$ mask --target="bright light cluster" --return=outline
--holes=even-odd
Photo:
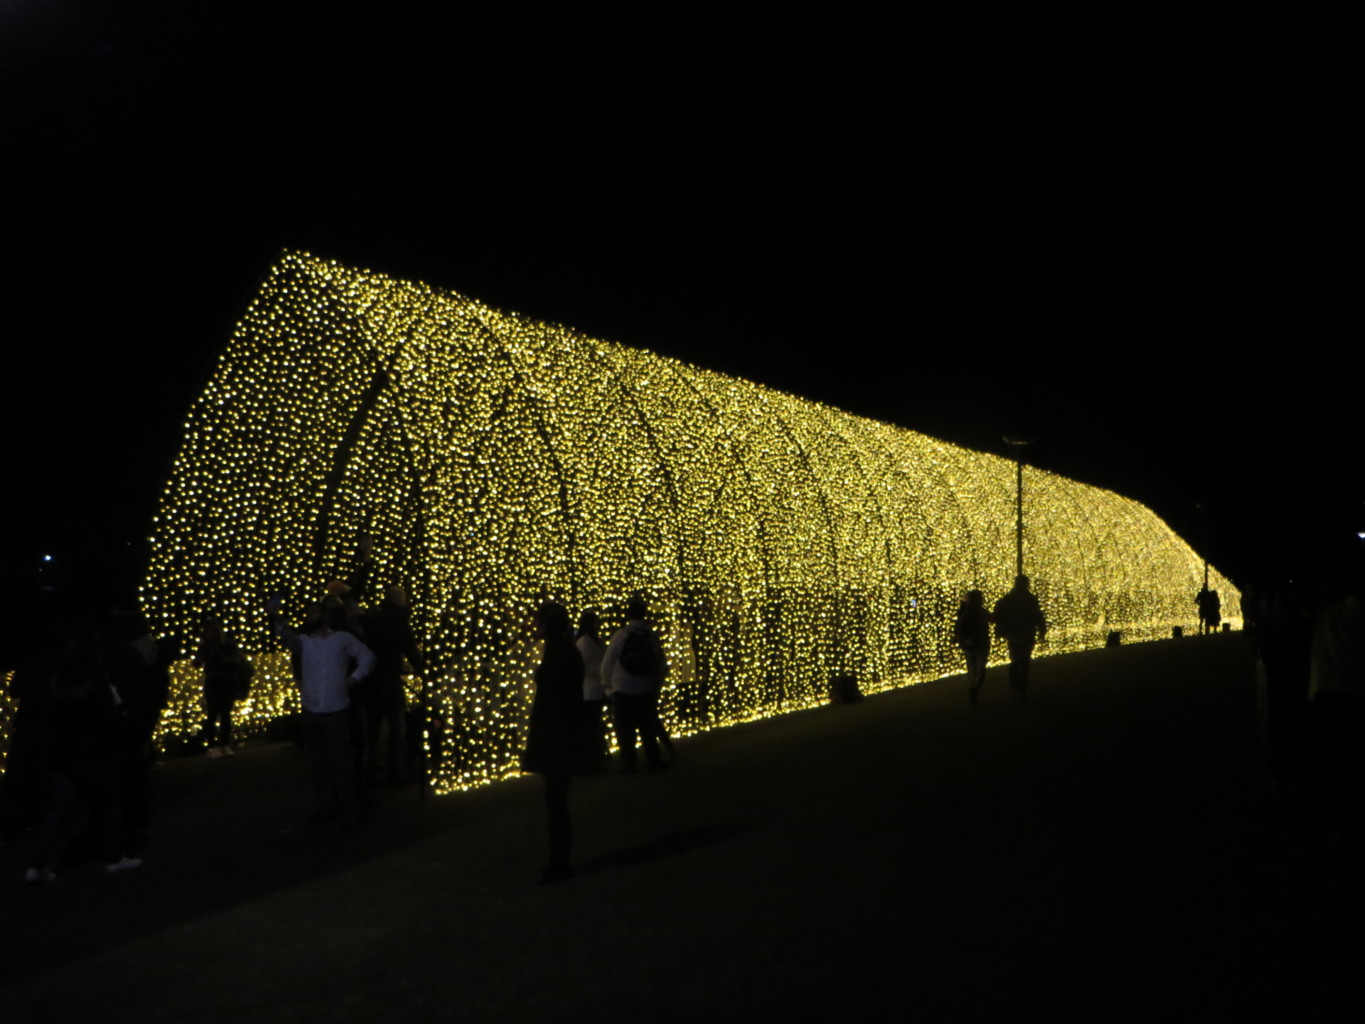
[[[14,718],[17,708],[17,702],[10,693],[14,674],[13,670],[0,671],[0,774],[2,776],[7,763]]]
[[[414,623],[429,658],[429,701],[441,734],[433,754],[438,791],[470,787],[517,772],[537,656],[528,621],[543,598],[605,610],[608,627],[619,623],[629,594],[646,593],[673,668],[662,704],[672,730],[684,734],[825,702],[831,676],[852,672],[868,693],[962,671],[950,626],[963,592],[978,586],[992,603],[1010,586],[1014,571],[1014,464],[750,383],[496,310],[457,295],[289,252],[273,267],[188,420],[186,437],[157,517],[143,604],[158,632],[195,638],[206,615],[218,617],[249,652],[263,652],[244,724],[255,727],[298,706],[286,658],[268,635],[263,608],[267,595],[285,589],[295,612],[349,567],[359,533],[373,535],[379,570],[375,588],[401,582],[412,596]],[[1196,555],[1153,513],[1130,499],[1037,470],[1025,469],[1026,568],[1051,622],[1050,653],[1096,647],[1116,628],[1130,641],[1168,636],[1175,624],[1192,630],[1203,567]],[[163,729],[172,735],[198,732],[202,717],[197,674],[181,664]],[[1214,572],[1224,608],[1236,608],[1236,590]]]

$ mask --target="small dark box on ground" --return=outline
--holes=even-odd
[[[831,700],[835,703],[850,704],[862,700],[862,695],[855,677],[849,674],[832,677],[830,686]]]

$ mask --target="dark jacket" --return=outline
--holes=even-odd
[[[965,651],[990,650],[990,615],[984,607],[974,607],[964,602],[959,608],[954,628],[954,641]]]
[[[997,636],[1009,642],[1031,644],[1046,632],[1046,623],[1037,597],[1029,591],[1016,587],[998,601],[994,610],[994,616]]]
[[[536,672],[536,686],[523,765],[525,771],[549,774],[569,774],[590,770],[594,765],[592,736],[589,732],[582,691],[584,672],[583,660],[570,635],[546,640],[543,659]]]
[[[405,658],[419,672],[423,666],[423,660],[411,628],[411,616],[408,608],[386,600],[364,616],[365,641],[376,656],[375,676],[397,677],[402,675],[403,662]]]

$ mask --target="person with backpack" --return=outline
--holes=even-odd
[[[657,719],[657,693],[667,673],[667,667],[659,637],[645,620],[647,607],[643,597],[635,596],[630,599],[627,609],[627,624],[613,635],[603,659],[602,676],[604,686],[611,695],[615,730],[622,761],[622,770],[634,773],[637,769],[636,738],[638,733],[649,770],[656,771],[666,767],[659,756],[658,731],[652,725]]]

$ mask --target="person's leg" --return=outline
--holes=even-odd
[[[49,777],[46,808],[36,831],[35,839],[29,863],[41,873],[55,869],[63,851],[68,830],[79,808],[79,794],[75,780],[68,773],[55,771]],[[32,874],[30,880],[40,880],[40,874]]]
[[[329,774],[332,805],[344,825],[353,824],[357,816],[358,794],[353,765],[352,744],[354,736],[354,720],[346,709],[326,714],[325,737],[327,768]]]
[[[568,877],[570,873],[569,860],[572,835],[572,828],[569,815],[568,798],[570,776],[567,772],[559,773],[546,773],[544,777],[549,846],[549,860],[542,876],[543,881],[553,881]]]
[[[309,758],[313,780],[314,800],[313,822],[319,824],[327,820],[334,812],[332,805],[332,795],[333,789],[326,763],[325,752],[324,715],[304,710],[301,714],[300,723],[304,748]]]
[[[213,678],[205,682],[205,702],[206,716],[204,732],[206,749],[214,756],[222,744],[220,733],[220,726],[223,715],[223,688]]]
[[[1027,645],[1014,641],[1009,641],[1008,645],[1010,660],[1010,667],[1009,676],[1010,686],[1016,697],[1022,699],[1027,682],[1027,677],[1029,650]]]
[[[353,788],[357,794],[363,791],[367,769],[374,761],[374,748],[370,741],[371,729],[377,734],[380,716],[370,708],[371,693],[364,693],[358,697],[354,697],[344,715],[347,727],[347,762],[351,767]]]
[[[669,753],[670,759],[676,759],[676,752],[669,735],[663,724],[658,712],[659,694],[657,690],[647,696],[646,700],[645,721],[644,726],[651,742],[655,742]],[[645,751],[648,757],[648,746]]]
[[[1033,647],[1033,643],[1029,642],[1016,643],[1012,641],[1009,645],[1011,661],[1011,684],[1020,699],[1025,699],[1029,678],[1030,664]]]
[[[983,650],[965,650],[964,653],[967,665],[967,673],[969,685],[969,700],[973,705],[977,702],[978,693],[984,680],[987,657],[987,652]]]
[[[634,772],[637,766],[636,737],[637,724],[635,720],[631,695],[617,693],[613,697],[613,718],[623,769]]]
[[[390,782],[400,782],[405,779],[406,747],[406,707],[401,691],[395,695],[391,695],[385,714],[388,727],[387,746],[387,758]]]
[[[119,760],[112,759],[92,766],[83,784],[89,797],[91,817],[97,823],[100,854],[110,871],[139,866],[141,861],[127,856],[127,847],[124,827],[123,784]]]

